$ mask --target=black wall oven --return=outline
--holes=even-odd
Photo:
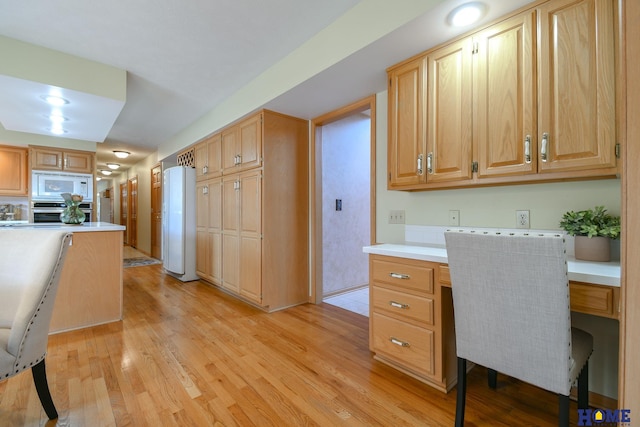
[[[56,202],[32,201],[32,223],[61,223],[60,215],[66,206],[65,202]],[[92,222],[92,203],[80,203],[79,207],[85,214],[85,222]]]

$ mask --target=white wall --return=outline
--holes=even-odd
[[[338,291],[368,284],[368,255],[362,252],[362,247],[370,244],[370,118],[362,113],[322,126],[322,133],[323,250],[323,294],[328,295]],[[342,211],[336,211],[336,199],[342,199]]]

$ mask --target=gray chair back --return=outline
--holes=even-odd
[[[5,251],[0,258],[0,379],[5,379],[33,366],[42,361],[46,354],[50,321],[64,260],[72,235],[65,231],[34,229],[0,229],[0,244]]]
[[[445,232],[448,261],[450,268],[454,308],[457,356],[556,393],[568,395],[571,387],[571,329],[568,279],[564,235],[549,233],[501,233],[467,230]]]

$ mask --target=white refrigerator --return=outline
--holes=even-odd
[[[198,280],[196,273],[196,211],[195,190],[196,178],[195,169],[177,166],[166,169],[163,174],[163,231],[162,235],[163,255],[163,264],[166,272],[182,281],[189,281]]]

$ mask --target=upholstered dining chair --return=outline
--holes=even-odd
[[[559,403],[559,426],[569,426],[569,398],[571,387],[578,380],[578,408],[588,408],[588,360],[593,350],[593,338],[589,333],[571,327],[569,289],[564,238],[562,234],[546,233],[503,233],[468,230],[451,230],[444,233],[451,278],[458,363],[458,382],[455,426],[463,426],[466,395],[466,362],[471,361],[488,369],[489,386],[495,388],[497,371],[557,394]]]
[[[0,244],[4,250],[0,260],[0,381],[9,378],[31,367],[36,390],[42,405],[49,419],[56,419],[58,415],[48,387],[45,366],[45,356],[47,349],[49,327],[55,298],[65,257],[73,235],[65,231],[16,228],[0,229]]]

